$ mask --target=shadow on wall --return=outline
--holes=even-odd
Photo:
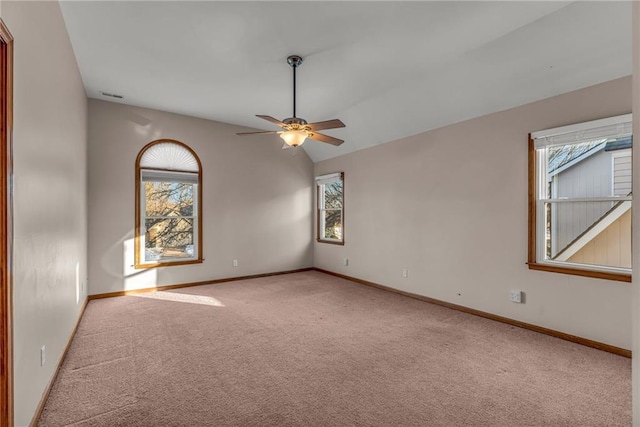
[[[151,141],[156,140],[161,138],[162,132],[158,129],[153,130],[152,124],[152,120],[142,115],[135,112],[131,109],[126,109],[121,117],[124,119],[123,122],[131,124],[134,132],[139,135]]]

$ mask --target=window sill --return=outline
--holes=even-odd
[[[135,264],[134,267],[136,269],[145,269],[161,267],[176,266],[182,265],[197,264],[203,263],[204,259],[191,259],[193,260],[177,261],[163,262],[153,263]]]
[[[319,243],[323,243],[335,245],[344,246],[344,241],[335,241],[329,240],[317,239],[316,241]]]
[[[631,274],[625,273],[608,272],[575,268],[545,264],[528,262],[529,269],[543,271],[587,277],[609,280],[612,280],[630,283],[632,280]]]

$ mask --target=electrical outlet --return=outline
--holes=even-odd
[[[408,269],[403,269],[402,273],[402,277],[404,278],[408,278]]]
[[[238,261],[239,260],[235,259],[233,261],[233,267],[238,267]]]
[[[343,263],[344,266],[348,266],[349,265],[349,261],[348,258],[344,258]]]
[[[44,366],[46,361],[46,346],[43,345],[40,350],[40,360],[41,366]]]
[[[522,303],[522,291],[516,290],[511,290],[510,293],[510,300],[515,303]]]

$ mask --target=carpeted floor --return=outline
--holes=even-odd
[[[315,272],[306,272],[132,296],[90,301],[40,420],[39,426],[504,426],[629,426],[631,422],[631,360],[622,357]]]

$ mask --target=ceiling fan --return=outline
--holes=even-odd
[[[303,61],[301,57],[297,55],[292,55],[287,58],[287,62],[293,69],[293,116],[280,121],[270,116],[264,115],[258,115],[256,116],[275,124],[283,129],[282,131],[271,131],[249,132],[237,133],[237,135],[278,134],[285,142],[282,148],[296,147],[300,145],[308,138],[318,141],[328,143],[337,146],[341,145],[344,141],[340,139],[316,132],[320,130],[346,127],[344,123],[338,119],[329,120],[320,122],[310,123],[303,119],[296,117],[296,68],[300,66]]]

